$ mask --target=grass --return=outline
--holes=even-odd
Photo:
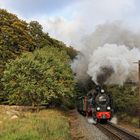
[[[120,124],[121,123],[125,123],[131,125],[135,127],[138,127],[139,121],[138,116],[129,116],[128,114],[124,113],[121,113],[117,114]]]
[[[3,114],[5,113],[0,113],[0,140],[71,140],[70,130],[68,120],[66,116],[61,112],[57,110],[53,110],[49,109],[50,110],[43,110],[37,113],[26,112],[22,114],[19,118],[11,120],[12,119],[8,119],[8,117]]]

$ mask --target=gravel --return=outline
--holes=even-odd
[[[80,133],[82,136],[82,138],[73,138],[73,140],[81,140],[79,139],[86,140],[111,140],[103,133],[94,125],[88,122],[87,118],[81,115],[75,110],[74,109],[71,113],[74,117],[75,115],[76,120],[75,121],[77,122],[74,122],[73,126],[76,125],[76,129],[75,130],[80,132]]]

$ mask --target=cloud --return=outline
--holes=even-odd
[[[15,12],[21,15],[26,18],[30,18],[36,16],[36,17],[39,16],[43,14],[49,15],[57,13],[58,11],[66,7],[75,1],[76,0],[13,0],[15,1],[9,0],[0,0],[0,7],[3,8],[7,9],[13,12]]]
[[[95,27],[99,24],[102,24],[106,22],[111,22],[115,20],[119,20],[122,21],[131,27],[137,29],[140,27],[138,23],[140,22],[140,17],[138,13],[140,12],[138,5],[138,0],[13,0],[15,1],[9,0],[0,0],[1,1],[0,6],[10,10],[10,11],[15,13],[19,15],[28,21],[33,20],[38,20],[43,26],[44,30],[48,32],[51,36],[61,40],[70,45],[76,46],[77,49],[80,49],[83,43],[81,39],[95,31]]]
[[[43,23],[44,29],[49,32],[52,36],[61,40],[62,40],[68,44],[75,46],[79,49],[82,45],[82,43],[83,43],[81,39],[85,37],[87,35],[92,33],[95,29],[95,28],[98,24],[102,24],[106,22],[111,22],[115,20],[119,20],[131,26],[132,25],[133,27],[134,23],[130,17],[130,14],[133,18],[136,11],[136,5],[135,0],[97,0],[82,0],[80,1],[67,7],[64,11],[66,15],[71,17],[72,18],[59,17],[55,17],[48,19],[42,18],[41,23]]]
[[[53,19],[51,18],[47,19],[46,23],[45,21],[40,22],[44,25],[43,26],[45,31],[49,32],[51,36],[58,39],[63,41],[67,44],[71,45],[75,45],[75,47],[78,43],[79,45],[79,40],[81,39],[85,32],[86,32],[81,24],[80,20],[74,19],[76,20],[72,20],[70,21],[65,19],[61,17],[57,17],[59,18],[53,18]]]

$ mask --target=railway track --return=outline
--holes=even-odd
[[[114,124],[110,123],[106,124],[97,124],[97,128],[98,128],[110,138],[110,139],[115,140],[140,140],[140,136],[139,136],[127,131],[128,130],[125,130],[119,127]]]

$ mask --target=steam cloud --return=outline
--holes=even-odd
[[[140,44],[140,33],[135,33],[129,30],[121,24],[118,22],[114,22],[116,23],[107,23],[103,25],[98,26],[93,34],[83,39],[85,47],[81,49],[81,52],[77,57],[72,64],[72,68],[75,73],[76,73],[76,77],[78,81],[85,81],[90,77],[92,77],[92,80],[97,84],[117,84],[122,85],[124,82],[129,81],[137,82],[138,72],[138,65],[133,63],[136,62],[140,59],[140,48],[139,50]]]
[[[102,72],[97,75],[97,80],[96,78],[97,82],[98,83],[103,84],[112,74],[114,71],[112,67],[107,67],[109,66],[105,67],[101,67],[101,70],[100,71]]]

